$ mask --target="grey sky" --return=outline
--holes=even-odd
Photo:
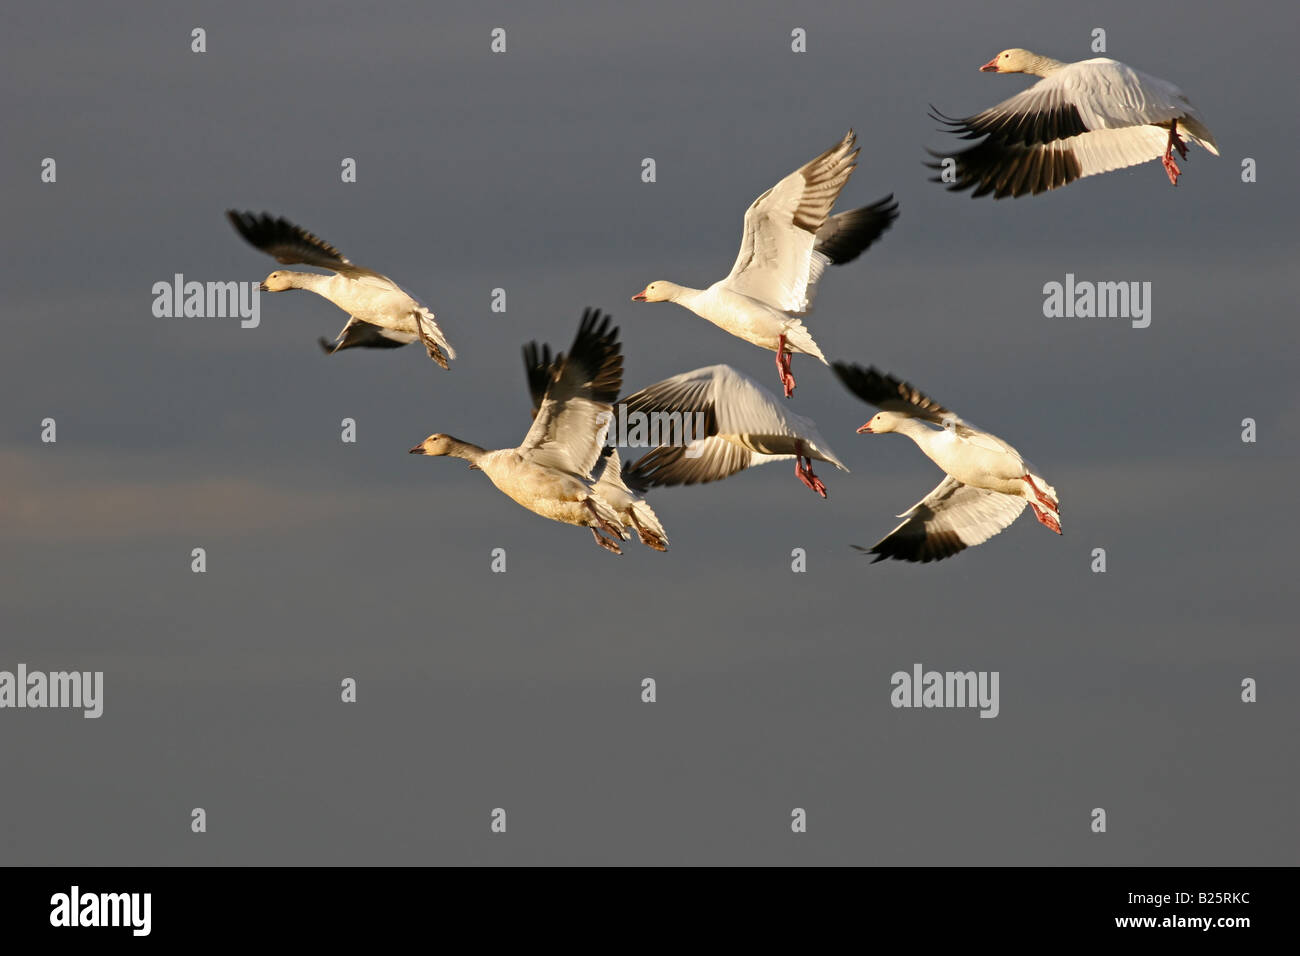
[[[1294,863],[1298,662],[1289,595],[1296,516],[1286,499],[1296,465],[1295,219],[1294,4],[902,4],[658,3],[637,13],[602,4],[178,5],[28,7],[8,12],[4,39],[6,332],[0,427],[0,667],[105,670],[105,715],[0,710],[0,760],[11,769],[0,806],[0,861],[16,863]],[[628,301],[653,278],[703,287],[731,267],[747,203],[853,126],[864,148],[841,208],[896,195],[902,218],[862,260],[827,274],[808,324],[827,356],[883,366],[1018,446],[1061,493],[1064,537],[1023,519],[986,544],[936,566],[870,565],[848,546],[873,544],[940,474],[905,438],[854,435],[871,412],[804,356],[791,409],[812,418],[853,474],[825,471],[829,501],[808,493],[784,463],[651,499],[672,540],[670,552],[602,553],[584,532],[529,516],[459,462],[408,456],[405,449],[436,430],[495,448],[519,442],[529,417],[518,346],[533,337],[566,348],[585,305],[612,311],[623,332],[627,391],[694,367],[727,361],[775,390],[773,358],[676,307]],[[966,115],[1025,88],[1026,78],[981,75],[976,68],[1005,46],[1085,59],[1092,28],[1106,28],[1109,55],[1179,84],[1207,118],[1223,156],[1193,150],[1176,190],[1152,163],[1023,200],[970,200],[927,182],[924,147],[953,146],[925,111]],[[418,348],[323,357],[314,341],[340,329],[344,315],[310,294],[263,295],[259,329],[233,319],[154,319],[150,286],[169,278],[261,280],[273,266],[224,221],[226,207],[284,214],[427,301],[462,357],[444,374]],[[890,708],[890,673],[925,667],[1001,671],[1001,716]],[[1042,317],[1042,285],[1065,277],[1152,282],[1153,324]],[[341,677],[359,679],[358,704],[338,702]],[[790,808],[808,808],[809,833],[790,834]],[[488,833],[491,808],[508,809],[509,833]],[[1245,676],[1260,680],[1259,704],[1238,701]],[[1089,833],[1089,810],[1108,810],[1109,833]],[[488,53],[493,26],[508,30],[508,53]],[[207,548],[209,572],[190,573],[190,548]],[[642,677],[657,678],[658,703],[639,702]],[[357,158],[358,183],[340,183],[341,158]],[[493,547],[507,548],[509,572],[489,573]],[[808,53],[789,52],[791,28],[808,30]],[[38,182],[44,156],[58,160],[58,183]],[[188,832],[195,806],[208,810],[209,833]],[[343,416],[358,421],[356,445],[338,441]],[[1258,160],[1259,182],[1241,183],[1241,158]],[[58,420],[58,444],[39,442],[44,417]],[[192,27],[206,28],[208,53],[190,53]],[[790,573],[793,547],[808,550],[808,573]],[[508,290],[508,313],[489,311],[492,288]],[[1089,572],[1094,547],[1107,549],[1108,573]],[[1239,441],[1246,416],[1258,419],[1258,443]],[[639,182],[645,156],[656,158],[658,182]]]

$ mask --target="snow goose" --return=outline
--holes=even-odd
[[[729,276],[701,290],[658,279],[632,298],[636,301],[677,303],[728,332],[764,349],[773,350],[786,398],[796,386],[790,367],[793,351],[811,355],[825,363],[825,357],[798,316],[811,311],[817,283],[827,264],[840,265],[854,260],[896,220],[899,210],[891,195],[871,205],[832,216],[828,215],[855,167],[858,153],[855,134],[851,129],[841,141],[761,194],[745,213],[741,248]]]
[[[684,485],[720,480],[752,466],[783,459],[795,459],[795,476],[807,487],[826,498],[826,486],[811,470],[812,459],[825,461],[846,472],[848,468],[836,457],[810,420],[785,410],[774,395],[729,365],[714,365],[678,375],[649,386],[623,400],[620,414],[668,415],[669,428],[676,426],[680,440],[658,446],[624,469],[624,477],[633,488]]]
[[[595,478],[592,490],[619,514],[622,527],[634,529],[644,545],[658,551],[666,551],[669,543],[665,530],[648,502],[631,491],[623,481],[621,460],[616,448],[606,445],[594,472]],[[523,352],[525,369],[532,403],[531,416],[535,419],[545,400],[546,392],[558,369],[557,363],[563,357],[553,358],[548,345],[531,342],[524,346]]]
[[[1078,179],[1160,158],[1170,180],[1175,186],[1181,171],[1171,156],[1175,148],[1184,160],[1188,152],[1182,135],[1218,156],[1217,144],[1202,119],[1178,87],[1105,57],[1065,63],[1018,48],[1005,50],[979,69],[986,72],[1021,73],[1042,77],[1036,84],[995,106],[969,117],[953,119],[934,111],[934,117],[967,140],[986,136],[982,142],[949,156],[931,151],[931,155],[956,161],[955,180],[937,176],[931,181],[949,181],[949,190],[973,189],[972,196],[1018,197],[1064,186]],[[944,169],[943,161],[930,167]]]
[[[352,263],[333,246],[282,217],[229,210],[226,215],[238,233],[252,245],[284,264],[304,264],[334,271],[332,276],[284,270],[273,271],[261,285],[261,291],[275,292],[304,288],[329,300],[351,316],[332,347],[324,339],[320,340],[328,353],[355,347],[391,348],[422,341],[432,359],[445,369],[455,353],[435,320],[435,315],[386,276]]]
[[[484,473],[499,490],[527,509],[552,520],[590,528],[599,546],[621,555],[618,541],[626,537],[621,515],[592,486],[591,471],[601,454],[612,406],[621,386],[622,360],[616,329],[609,329],[609,317],[588,308],[568,354],[557,358],[530,429],[519,447],[491,451],[445,434],[435,433],[410,450],[411,454],[457,457]]]
[[[1010,526],[1028,502],[1039,522],[1060,535],[1059,501],[1055,490],[1006,442],[970,425],[905,382],[873,369],[836,362],[832,367],[845,386],[858,397],[883,409],[857,431],[872,434],[899,432],[912,439],[947,475],[931,493],[899,517],[906,519],[868,552],[877,555],[876,561],[891,558],[920,562],[938,561],[984,541]]]

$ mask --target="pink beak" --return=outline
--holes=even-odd
[[[981,72],[999,72],[997,64],[997,59],[996,57],[979,68]]]
[[[868,434],[873,433],[869,422],[867,422],[858,429],[857,432],[859,434],[867,433]]]
[[[643,289],[643,291],[632,297],[632,301],[639,301],[643,302],[646,301],[645,293]]]

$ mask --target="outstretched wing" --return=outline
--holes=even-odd
[[[818,234],[827,221],[830,211],[852,172],[858,152],[854,131],[850,130],[842,140],[759,196],[746,211],[741,249],[726,282],[730,288],[789,313],[800,314],[810,309],[817,281],[832,255],[817,250]],[[846,248],[861,241],[840,240]],[[848,220],[841,224],[848,231]]]
[[[830,216],[817,231],[814,250],[827,257],[829,264],[840,265],[853,261],[889,228],[898,217],[898,204],[891,194],[873,204]]]
[[[952,412],[921,392],[909,383],[872,367],[865,368],[851,363],[837,361],[831,366],[842,383],[859,398],[884,410],[897,412],[921,419],[940,426],[963,425],[962,420]]]
[[[328,354],[355,347],[374,348],[396,348],[412,343],[418,339],[417,335],[379,327],[352,317],[333,343],[322,337],[319,342],[323,350]]]
[[[238,233],[253,246],[270,255],[282,264],[303,264],[331,270],[343,275],[355,278],[370,277],[388,280],[381,274],[354,264],[329,243],[283,218],[266,213],[260,214],[228,210],[226,215]]]
[[[870,550],[854,546],[857,550],[876,555],[874,563],[888,558],[923,563],[945,559],[971,546],[978,545],[1003,530],[1015,521],[1026,505],[1026,499],[968,486],[950,476],[946,476],[932,492],[901,516],[906,519]]]
[[[540,345],[534,341],[526,344],[523,348],[523,357],[531,403],[531,417],[535,419],[548,387],[556,372],[558,363],[562,362],[563,355],[552,356],[550,346],[544,343]]]
[[[612,414],[612,403],[617,397],[622,381],[622,361],[617,327],[610,329],[610,317],[594,309],[586,309],[578,333],[568,353],[556,363],[531,428],[518,451],[539,464],[589,479],[592,468],[599,456]]]

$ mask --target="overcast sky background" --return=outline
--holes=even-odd
[[[1297,717],[1292,494],[1299,438],[1295,330],[1295,4],[1193,2],[1136,5],[656,3],[636,12],[603,4],[139,4],[125,12],[89,2],[14,7],[4,32],[4,373],[0,378],[0,668],[104,670],[105,713],[0,710],[0,863],[470,863],[1295,864]],[[666,555],[630,543],[621,559],[595,548],[586,531],[532,517],[459,462],[405,454],[434,430],[492,447],[517,445],[529,423],[519,346],[533,337],[566,348],[585,305],[611,310],[623,332],[626,391],[696,367],[726,361],[774,389],[773,358],[676,307],[627,301],[653,278],[703,287],[730,269],[748,203],[853,126],[864,148],[840,209],[896,195],[902,218],[866,256],[825,276],[809,326],[827,356],[883,366],[1020,448],[1061,493],[1063,538],[1024,516],[1007,532],[940,565],[870,564],[848,546],[873,544],[941,475],[906,439],[853,434],[872,412],[804,356],[791,409],[812,418],[853,474],[822,468],[830,500],[806,492],[784,463],[651,498],[672,539]],[[1023,200],[968,199],[927,182],[924,147],[953,147],[926,109],[967,116],[1028,86],[1027,78],[980,75],[978,66],[1009,45],[1081,60],[1096,26],[1106,29],[1109,55],[1182,86],[1215,132],[1222,157],[1193,148],[1176,190],[1154,162]],[[314,339],[336,334],[346,316],[310,293],[261,296],[261,321],[154,318],[151,285],[172,278],[261,281],[275,263],[240,240],[222,216],[230,206],[288,216],[431,305],[461,357],[444,373],[417,348],[322,355]],[[890,708],[890,675],[913,666],[1001,672],[1001,716]],[[1153,323],[1141,331],[1120,320],[1043,318],[1042,286],[1065,277],[1153,283]],[[488,833],[492,808],[507,809],[508,834]],[[1242,678],[1259,680],[1259,703],[1240,703]],[[207,548],[208,573],[190,573],[191,548]],[[807,808],[808,833],[790,833],[791,808]],[[357,704],[338,702],[345,676],[359,681]],[[191,808],[207,810],[208,834],[190,833]],[[1092,808],[1108,810],[1108,833],[1089,832]],[[357,159],[358,182],[340,183],[341,158]],[[357,444],[339,441],[341,418],[357,420]],[[790,53],[792,28],[807,29],[807,54]],[[488,51],[495,26],[507,29],[508,53]],[[1258,161],[1258,183],[1241,183],[1242,157]],[[1242,418],[1258,420],[1258,443],[1241,443]],[[645,676],[658,680],[658,703],[640,703]],[[57,159],[57,184],[39,182],[45,156]],[[507,289],[507,313],[489,311],[492,288]],[[57,419],[58,443],[40,443],[44,417]],[[189,51],[193,27],[207,29],[207,53]],[[807,549],[808,573],[790,572],[794,547]],[[657,160],[657,183],[640,182],[642,158]],[[496,547],[507,549],[508,573],[489,572]],[[1107,574],[1089,571],[1096,547],[1107,549]]]

